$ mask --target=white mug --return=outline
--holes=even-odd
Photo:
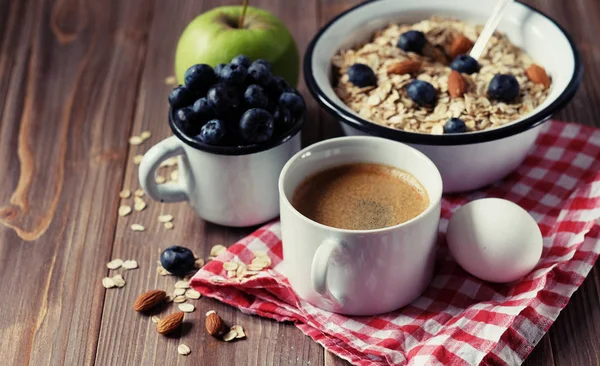
[[[203,219],[221,225],[237,227],[253,226],[275,218],[279,213],[279,203],[277,191],[277,183],[280,171],[291,156],[300,150],[300,130],[304,121],[298,121],[289,133],[266,143],[242,147],[214,146],[203,144],[187,136],[179,130],[170,117],[171,127],[175,135],[160,142],[151,148],[144,156],[139,168],[139,178],[142,188],[152,199],[162,202],[172,202],[187,201]],[[157,184],[155,180],[156,172],[161,162],[178,155],[178,181]]]
[[[315,306],[334,312],[359,316],[379,314],[397,309],[415,300],[428,286],[433,275],[442,190],[442,181],[439,171],[427,157],[415,149],[399,142],[375,137],[342,137],[328,140],[309,146],[292,157],[283,168],[279,180],[280,210],[284,260],[282,270],[298,295]],[[415,218],[395,226],[372,230],[345,230],[322,225],[300,214],[291,204],[291,199],[298,185],[308,176],[332,167],[353,163],[374,163],[392,166],[412,174],[423,186],[428,194],[430,203],[427,209]]]

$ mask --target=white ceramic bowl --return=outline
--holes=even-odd
[[[431,135],[408,132],[379,125],[362,118],[343,103],[334,92],[331,80],[331,58],[338,50],[348,48],[368,40],[374,32],[392,22],[403,23],[414,23],[435,15],[460,19],[470,23],[484,24],[498,0],[376,0],[363,3],[339,15],[322,28],[310,44],[305,54],[304,65],[304,75],[308,88],[320,104],[339,119],[346,134],[351,135],[373,135],[407,143],[426,154],[438,166],[444,182],[444,192],[461,192],[480,188],[502,178],[519,166],[533,145],[543,123],[571,100],[580,85],[583,69],[579,55],[572,40],[563,28],[547,16],[527,5],[516,2],[509,7],[498,28],[509,36],[512,42],[521,47],[548,71],[554,83],[547,99],[530,114],[514,122],[492,130],[448,135]]]

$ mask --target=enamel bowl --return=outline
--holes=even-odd
[[[427,155],[436,165],[440,171],[444,182],[444,193],[461,192],[481,188],[502,178],[517,168],[522,162],[534,144],[544,122],[571,100],[580,85],[583,69],[580,58],[573,41],[566,31],[552,19],[530,6],[516,2],[509,7],[499,25],[498,30],[507,34],[511,41],[525,50],[535,61],[546,69],[553,81],[549,97],[529,115],[503,126],[490,130],[449,135],[433,135],[416,133],[393,129],[365,120],[343,103],[336,95],[332,86],[331,58],[338,50],[349,48],[369,40],[375,31],[391,23],[414,23],[434,16],[453,17],[470,23],[485,24],[497,0],[402,0],[376,0],[363,3],[339,15],[322,28],[309,45],[304,57],[304,74],[306,83],[311,93],[321,105],[338,119],[347,135],[372,135],[407,143]]]

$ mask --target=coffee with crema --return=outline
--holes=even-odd
[[[319,172],[305,179],[297,188],[292,199],[292,204],[301,214],[321,224],[332,227],[351,230],[368,230],[389,227],[408,221],[423,212],[429,205],[429,198],[426,191],[416,178],[409,173],[393,167],[377,164],[365,163],[338,166]]]

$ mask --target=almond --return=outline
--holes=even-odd
[[[463,35],[461,35],[454,39],[451,45],[450,50],[450,55],[452,59],[453,59],[459,55],[468,53],[473,46],[473,42],[468,38]]]
[[[459,98],[463,96],[466,91],[467,86],[465,81],[463,77],[458,71],[452,70],[448,78],[448,92],[452,98]]]
[[[220,316],[213,310],[206,313],[205,326],[208,333],[212,336],[219,338],[221,337],[229,331]]]
[[[546,72],[544,68],[536,64],[532,64],[527,68],[526,73],[527,77],[533,82],[537,84],[543,84],[545,88],[549,87],[551,83],[550,79]]]
[[[394,63],[388,66],[387,69],[388,74],[397,74],[401,75],[405,74],[412,73],[419,71],[421,67],[421,62],[409,59],[404,61]]]
[[[151,290],[139,296],[136,300],[133,305],[133,310],[140,312],[146,311],[152,308],[166,299],[166,292],[161,290]]]
[[[185,313],[181,311],[176,313],[171,314],[161,319],[157,324],[156,328],[157,332],[164,335],[172,332],[178,328],[181,324]]]

